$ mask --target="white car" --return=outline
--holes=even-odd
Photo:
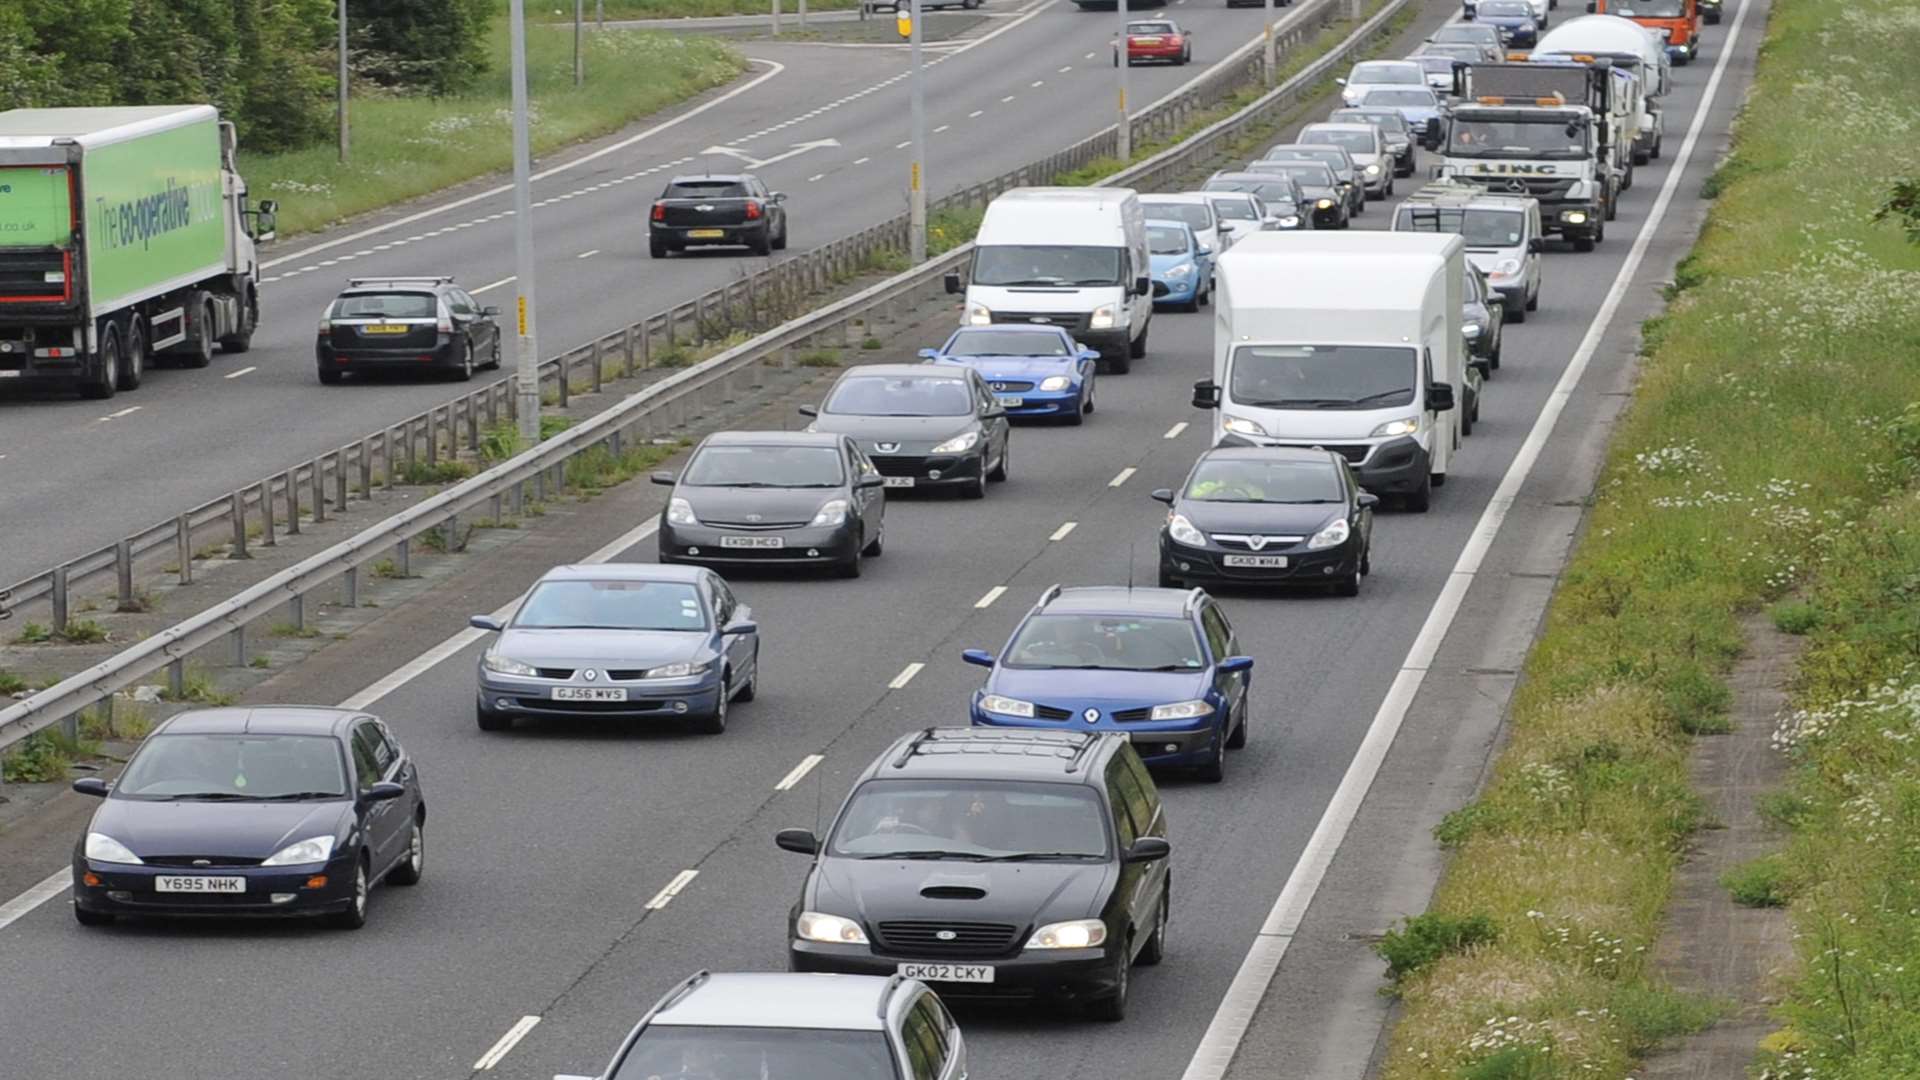
[[[1223,246],[1234,242],[1262,229],[1270,213],[1257,195],[1247,192],[1206,192],[1205,196],[1213,207]]]
[[[1142,211],[1147,219],[1183,221],[1191,227],[1201,246],[1209,248],[1216,254],[1224,251],[1231,239],[1220,233],[1217,217],[1210,201],[1205,195],[1198,193],[1166,194],[1162,193],[1144,194],[1139,196]]]
[[[1340,85],[1343,104],[1349,107],[1359,105],[1369,91],[1380,88],[1424,88],[1428,85],[1423,67],[1416,62],[1401,60],[1375,60],[1356,63],[1347,76],[1335,81]]]

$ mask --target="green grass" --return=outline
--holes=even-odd
[[[233,704],[237,699],[236,695],[219,689],[216,680],[204,669],[190,663],[185,670],[180,694],[174,693],[170,683],[161,689],[161,700],[207,705],[222,706]]]
[[[241,154],[239,165],[255,199],[280,200],[278,227],[283,237],[320,228],[347,217],[441,189],[511,166],[507,25],[504,17],[496,19],[486,40],[492,65],[471,93],[444,98],[377,96],[355,98],[350,111],[352,161],[343,167],[332,144],[272,155]],[[533,140],[535,154],[621,128],[630,122],[733,79],[745,69],[744,59],[726,44],[711,38],[609,30],[588,35],[586,84],[577,90],[572,83],[572,34],[538,28],[528,35],[529,90],[535,116]]]
[[[1723,874],[1720,881],[1736,902],[1749,907],[1780,907],[1787,903],[1790,895],[1785,876],[1785,867],[1777,858],[1770,856],[1752,861]]]
[[[1920,659],[1920,508],[1906,492],[1920,471],[1920,394],[1920,255],[1894,227],[1870,223],[1892,174],[1920,171],[1920,155],[1874,134],[1920,122],[1920,70],[1883,42],[1910,29],[1913,9],[1900,0],[1803,0],[1774,8],[1757,83],[1701,241],[1678,275],[1668,311],[1648,327],[1637,394],[1615,433],[1584,536],[1570,561],[1510,709],[1510,736],[1480,800],[1448,818],[1438,836],[1455,851],[1431,910],[1453,919],[1485,915],[1500,929],[1497,942],[1438,960],[1402,983],[1403,1016],[1391,1037],[1386,1080],[1529,1075],[1518,1058],[1546,1055],[1552,1075],[1621,1080],[1650,1042],[1710,1018],[1700,1005],[1667,996],[1646,962],[1689,833],[1702,819],[1685,771],[1693,734],[1726,728],[1726,673],[1744,647],[1739,619],[1770,607],[1777,624],[1810,636],[1799,692],[1822,718],[1839,702],[1867,700]],[[1769,800],[1768,813],[1809,837],[1781,867],[1744,868],[1728,880],[1739,896],[1770,901],[1791,882],[1808,980],[1788,1009],[1798,1032],[1774,1076],[1880,1077],[1920,1075],[1920,857],[1910,841],[1920,823],[1920,739],[1911,710],[1895,718],[1856,705],[1833,714],[1833,748],[1811,738],[1799,798]],[[1874,529],[1875,507],[1892,497],[1905,514]],[[1670,1000],[1661,1008],[1622,1008],[1622,995]]]
[[[705,17],[739,14],[769,14],[772,0],[603,0],[606,20]],[[574,11],[572,0],[547,0],[545,4],[530,0],[527,6],[529,19],[560,23],[570,28]],[[858,0],[807,0],[808,12],[855,8]],[[585,0],[584,17],[589,29],[593,26],[595,15],[595,0]],[[783,0],[783,12],[797,14],[798,0]],[[783,22],[783,30],[797,29],[797,24]]]

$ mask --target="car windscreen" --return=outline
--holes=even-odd
[[[1501,17],[1532,17],[1532,7],[1523,0],[1483,0],[1476,9],[1477,15]]]
[[[1395,229],[1401,231],[1417,231],[1460,234],[1469,248],[1507,248],[1519,245],[1524,235],[1525,220],[1520,211],[1440,208],[1428,206],[1403,205],[1398,212]]]
[[[1020,629],[1000,662],[1008,668],[1072,668],[1092,670],[1149,671],[1196,671],[1206,666],[1194,629],[1185,617],[1043,613],[1030,618]]]
[[[1181,255],[1189,252],[1188,231],[1184,228],[1162,226],[1149,226],[1147,232],[1149,252],[1154,255]]]
[[[1441,27],[1435,31],[1430,40],[1436,43],[1457,42],[1472,44],[1481,43],[1498,45],[1498,32],[1470,26],[1454,25]]]
[[[1345,151],[1331,147],[1296,146],[1284,148],[1274,148],[1268,152],[1268,156],[1259,166],[1264,169],[1269,162],[1295,160],[1319,162],[1338,173],[1348,168],[1350,163]]]
[[[1680,18],[1684,16],[1684,7],[1683,0],[1609,0],[1607,7],[1608,14],[1624,17],[1665,18]]]
[[[826,413],[852,415],[911,417],[924,416],[961,416],[971,413],[972,398],[965,383],[953,378],[873,375],[845,377],[834,389],[823,407]]]
[[[749,193],[744,184],[732,181],[693,180],[674,182],[668,185],[662,197],[670,199],[724,199],[748,197]]]
[[[837,487],[845,480],[841,450],[831,446],[745,445],[719,444],[707,446],[696,455],[680,479],[680,483],[696,486],[733,487],[817,488]]]
[[[1021,332],[983,328],[964,330],[955,334],[943,351],[948,356],[1037,356],[1064,357],[1070,354],[1066,342],[1058,333]]]
[[[114,797],[154,801],[230,801],[344,798],[349,787],[339,741],[327,735],[183,733],[158,735],[145,741],[113,788]]]
[[[1351,153],[1362,153],[1371,154],[1377,152],[1377,135],[1371,132],[1352,131],[1324,128],[1310,128],[1301,133],[1302,140],[1309,143],[1340,147]]]
[[[1183,493],[1185,499],[1212,502],[1288,503],[1344,503],[1345,493],[1334,461],[1268,461],[1234,458],[1212,458],[1197,465]]]
[[[1172,24],[1161,22],[1137,22],[1127,24],[1127,33],[1131,35],[1161,35],[1172,34],[1174,30]]]
[[[1310,161],[1271,161],[1261,162],[1261,171],[1266,172],[1284,173],[1303,185],[1327,187],[1333,185],[1337,180],[1331,166],[1322,163]]]
[[[1104,859],[1110,849],[1104,813],[1092,788],[1078,784],[989,780],[896,778],[869,780],[853,792],[829,842],[829,850],[833,855],[870,859],[902,858],[989,860],[1050,858],[1062,861]]]
[[[1416,353],[1412,348],[1394,346],[1317,345],[1248,345],[1235,348],[1230,361],[1229,392],[1234,404],[1258,407],[1301,409],[1375,409],[1407,405],[1413,402],[1417,367]]]
[[[1344,122],[1363,122],[1371,124],[1382,132],[1383,137],[1397,135],[1403,138],[1408,137],[1408,129],[1404,118],[1398,112],[1349,110],[1342,110],[1334,114],[1333,119]]]
[[[431,319],[437,317],[437,303],[435,295],[428,293],[369,293],[344,296],[336,300],[332,317],[339,318]]]
[[[1430,74],[1450,74],[1457,59],[1451,56],[1428,54],[1415,58],[1416,62],[1420,63],[1425,71]]]
[[[635,1040],[614,1072],[611,1080],[792,1080],[894,1080],[896,1073],[884,1032],[877,1030],[847,1030],[736,1026],[671,1025],[654,1022]]]
[[[988,245],[976,247],[971,280],[973,284],[1001,287],[1024,286],[1118,286],[1121,282],[1123,248],[1113,247],[1015,245]]]
[[[1585,156],[1586,127],[1583,121],[1548,116],[1537,122],[1479,119],[1468,116],[1457,116],[1449,129],[1446,152],[1462,156],[1578,158]]]
[[[1199,232],[1214,226],[1213,217],[1208,206],[1200,203],[1151,202],[1142,200],[1141,207],[1146,218],[1183,222]]]
[[[538,584],[512,620],[514,629],[588,629],[642,631],[705,631],[708,618],[692,583],[627,580],[555,580]]]
[[[1436,107],[1436,100],[1428,90],[1376,89],[1367,92],[1363,99],[1363,103],[1369,105]]]
[[[1417,84],[1423,81],[1420,72],[1397,63],[1362,63],[1354,66],[1348,80],[1349,84]]]
[[[1259,216],[1252,203],[1239,199],[1220,199],[1211,201],[1217,215],[1221,219],[1237,221],[1250,221],[1259,220]]]

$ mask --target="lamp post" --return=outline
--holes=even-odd
[[[341,163],[348,162],[350,153],[348,99],[349,95],[348,30],[347,0],[339,0],[337,7],[338,21],[337,123],[338,127],[338,158]]]
[[[909,31],[911,64],[910,99],[912,153],[911,157],[909,203],[910,259],[916,266],[927,259],[927,208],[925,184],[926,132],[924,109],[924,74],[922,62],[922,0],[905,0],[909,5]]]
[[[1264,45],[1264,84],[1270,90],[1275,84],[1277,73],[1277,54],[1275,30],[1275,0],[1265,0]]]
[[[1127,0],[1116,0],[1116,10],[1118,18],[1115,59],[1117,78],[1117,104],[1118,108],[1116,157],[1123,163],[1130,161],[1132,152],[1130,123],[1127,102],[1129,60],[1128,55],[1126,27],[1129,13]]]
[[[518,430],[524,445],[537,445],[540,434],[540,393],[534,315],[534,256],[531,226],[530,167],[524,0],[510,0],[511,89],[513,122],[515,244],[517,301],[516,314],[518,346],[517,365]]]

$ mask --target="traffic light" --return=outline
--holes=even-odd
[[[911,39],[912,33],[912,11],[909,0],[898,0],[896,8],[896,28],[899,35],[903,40]]]

